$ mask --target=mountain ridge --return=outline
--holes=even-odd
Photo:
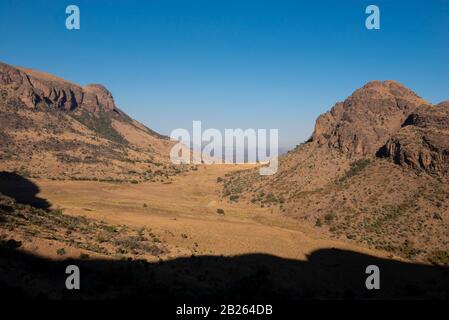
[[[22,67],[16,67],[0,62],[0,109],[2,130],[1,135],[5,142],[0,149],[0,155],[4,161],[2,167],[11,171],[20,171],[29,175],[59,179],[74,179],[118,181],[144,181],[158,179],[165,179],[186,169],[188,167],[174,167],[169,160],[169,152],[174,142],[133,119],[116,106],[112,93],[107,88],[100,84],[79,85],[50,74]]]
[[[54,107],[66,110],[73,110],[80,107],[84,107],[94,112],[101,108],[104,111],[111,111],[115,109],[115,103],[111,93],[103,86],[98,84],[93,84],[82,86],[50,74],[30,69],[19,67],[17,68],[7,64],[0,62],[0,85],[16,85],[14,89],[24,104],[30,108],[35,107],[40,103],[46,104],[49,107]]]

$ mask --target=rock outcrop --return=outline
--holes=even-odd
[[[97,113],[100,111],[110,112],[116,108],[112,95],[103,85],[93,84],[82,87],[67,81],[48,74],[32,70],[21,68],[17,68],[0,62],[0,85],[15,91],[20,100],[28,107],[33,108],[42,104],[46,106],[69,111],[79,108],[83,108],[91,112]]]
[[[378,156],[391,158],[395,163],[434,175],[443,176],[449,175],[449,105],[447,102],[432,106],[423,106],[419,108],[408,117],[404,123],[402,128],[378,151]]]
[[[112,94],[103,86],[98,84],[91,84],[83,87],[83,97],[82,106],[88,110],[92,112],[97,112],[101,110],[108,112],[112,111],[116,108],[115,105]]]
[[[325,145],[338,150],[349,157],[374,156],[379,148],[400,128],[405,119],[420,105],[427,105],[428,103],[403,85],[393,81],[372,81],[356,91],[343,102],[337,103],[330,111],[323,114],[317,119],[312,139],[320,145]]]

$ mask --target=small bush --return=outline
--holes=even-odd
[[[354,176],[358,174],[364,170],[371,162],[371,160],[369,159],[362,159],[354,161],[350,164],[350,168],[343,177],[340,178],[340,182],[344,182],[345,180]]]
[[[218,210],[217,208],[217,213],[220,214],[222,214],[223,216],[224,212],[225,214],[224,209],[219,208]]]
[[[59,216],[63,214],[63,213],[62,209],[55,209],[50,212],[54,215],[55,215]]]
[[[231,201],[238,201],[239,199],[239,195],[231,195],[230,198]]]
[[[449,266],[449,251],[437,250],[435,250],[428,255],[428,259],[430,263],[437,265],[440,265]]]
[[[330,223],[334,220],[335,216],[335,214],[331,213],[329,213],[325,215],[324,218],[326,223]]]
[[[80,259],[82,259],[86,260],[90,258],[91,257],[87,254],[83,253],[80,254]]]
[[[117,232],[117,231],[116,227],[107,225],[106,227],[105,225],[105,230],[108,232],[113,233]]]

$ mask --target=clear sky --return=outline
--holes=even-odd
[[[90,83],[103,83],[114,95],[117,105],[132,116],[160,133],[168,134],[175,128],[191,128],[193,120],[202,120],[204,128],[279,128],[281,148],[289,148],[308,138],[313,130],[315,118],[368,81],[391,79],[398,80],[432,103],[449,99],[449,0],[413,1],[367,1],[359,0],[331,1],[197,0],[111,1],[34,1],[0,0],[0,61],[45,71],[84,85]],[[65,7],[70,4],[77,4],[81,11],[81,30],[71,32],[65,28]],[[365,7],[370,4],[379,5],[381,12],[381,30],[365,29]]]

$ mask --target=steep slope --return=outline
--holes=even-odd
[[[424,106],[418,109],[413,113],[409,117],[404,123],[403,127],[394,135],[378,153],[379,156],[389,157],[398,164],[412,168],[412,169],[425,171],[433,175],[445,176],[449,176],[449,104],[440,104],[434,107],[428,106]]]
[[[3,142],[0,147],[1,170],[21,172],[21,174],[59,179],[74,179],[120,181],[131,181],[136,182],[146,180],[164,179],[187,168],[173,167],[169,161],[169,151],[173,143],[168,138],[158,134],[132,119],[116,107],[112,94],[103,85],[93,84],[82,87],[52,75],[28,69],[14,67],[0,62],[0,135]]]
[[[289,215],[315,226],[331,236],[359,243],[400,254],[408,258],[436,262],[449,255],[449,202],[447,113],[448,109],[444,104],[434,107],[400,84],[392,81],[374,81],[357,90],[343,102],[336,104],[330,111],[318,117],[314,133],[310,139],[280,158],[278,173],[272,176],[260,176],[256,170],[242,172],[223,178],[223,195],[231,201],[249,201],[259,206],[271,207],[274,212]]]

